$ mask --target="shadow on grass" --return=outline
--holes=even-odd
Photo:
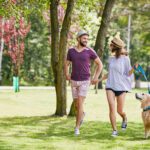
[[[0,121],[0,133],[1,131],[0,140],[0,148],[1,150],[4,145],[9,145],[9,138],[17,139],[18,138],[22,137],[27,138],[33,141],[33,142],[37,140],[44,141],[42,142],[48,141],[52,143],[58,141],[69,140],[74,141],[78,141],[86,143],[92,143],[94,142],[101,143],[105,144],[107,149],[114,147],[112,146],[119,142],[120,140],[120,146],[122,146],[126,145],[126,143],[139,141],[140,142],[131,148],[135,149],[141,146],[140,140],[142,142],[146,140],[143,137],[144,133],[143,132],[143,124],[139,123],[129,122],[127,131],[123,132],[120,128],[120,123],[116,124],[118,125],[119,132],[119,136],[116,138],[111,137],[111,130],[112,130],[109,122],[93,121],[85,121],[81,128],[80,133],[81,131],[81,135],[77,137],[75,136],[74,135],[74,128],[75,122],[74,118],[68,118],[62,117],[64,118],[46,116],[42,116],[40,117],[23,117],[5,118],[1,118]],[[149,147],[150,145],[147,140],[144,146],[144,148]]]

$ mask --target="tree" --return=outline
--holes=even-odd
[[[4,22],[5,22],[4,18],[1,17],[0,20],[0,25],[1,31],[0,36],[1,40],[0,47],[0,85],[2,81],[2,60],[4,45]]]
[[[19,90],[19,71],[20,67],[23,62],[24,56],[24,50],[25,48],[24,43],[24,39],[29,31],[30,29],[30,25],[28,25],[26,26],[23,18],[21,17],[19,21],[19,23],[17,26],[16,19],[14,17],[10,17],[12,18],[6,20],[5,22],[4,29],[4,33],[3,37],[6,48],[7,46],[8,51],[8,55],[11,57],[13,66],[13,75],[14,75],[13,79],[13,83],[15,92],[18,92]]]
[[[104,50],[105,40],[107,33],[107,32],[109,25],[111,14],[111,12],[115,2],[115,0],[107,0],[105,4],[105,5],[102,16],[101,22],[97,35],[95,44],[94,49],[98,54],[101,59],[102,59],[103,52]],[[102,88],[102,82],[100,82],[98,87],[101,88]]]
[[[55,81],[54,81],[56,92],[56,110],[55,115],[57,115],[61,116],[66,115],[66,80],[64,77],[65,75],[64,70],[64,66],[66,51],[67,45],[68,33],[70,28],[71,20],[72,13],[75,1],[76,0],[68,0],[67,5],[65,16],[62,24],[61,31],[59,27],[58,15],[58,11],[59,1],[57,0],[51,0],[50,9],[51,30],[51,51],[52,57],[51,55],[51,60],[54,76]]]
[[[53,79],[52,68],[50,62],[51,54],[50,47],[51,49],[50,40],[50,33],[48,23],[44,20],[42,16],[40,17],[38,14],[32,13],[30,15],[31,28],[30,31],[25,40],[25,54],[24,61],[23,65],[21,69],[21,84],[24,83],[28,85],[54,85],[53,83]]]
[[[43,16],[43,15],[45,11],[48,11],[48,15],[49,13],[49,5],[50,1],[44,0],[25,1],[21,0],[9,0],[5,1],[0,1],[0,5],[3,7],[0,7],[0,16],[4,16],[5,18],[9,18],[13,15],[16,19],[16,21],[18,21],[20,17],[20,15],[24,16],[24,18],[27,22],[31,22],[32,26],[31,32],[26,36],[25,43],[24,43],[26,51],[25,52],[24,63],[23,63],[21,68],[20,69],[20,73],[19,77],[22,85],[53,85],[53,81],[52,68],[50,64],[51,53],[50,50],[51,45],[50,44],[50,31],[49,22],[48,24]],[[4,75],[3,83],[6,84],[6,83],[10,85],[11,83],[12,78],[11,78],[10,74],[10,70],[7,72],[3,69],[3,77]],[[7,67],[10,62],[6,62],[6,60],[10,61],[10,59],[6,59],[7,56],[4,56],[5,60],[3,60],[3,68],[4,68],[10,69],[12,69]],[[6,81],[6,77],[10,77],[10,79]],[[48,18],[50,21],[50,16],[49,18]]]

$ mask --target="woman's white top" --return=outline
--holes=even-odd
[[[130,91],[132,87],[133,74],[129,76],[129,71],[132,69],[129,57],[127,56],[122,55],[118,58],[114,57],[116,56],[111,56],[108,61],[109,66],[108,71],[108,78],[106,84],[106,88],[110,88],[116,91]]]

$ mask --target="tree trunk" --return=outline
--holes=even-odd
[[[57,94],[58,96],[58,86],[57,88],[58,83],[57,79],[58,58],[59,54],[58,56],[59,49],[58,51],[59,43],[59,24],[58,19],[57,15],[58,17],[58,12],[57,10],[58,4],[56,0],[51,0],[50,7],[50,16],[51,20],[50,18],[51,24],[51,56],[52,54],[51,58],[51,62],[54,76],[54,83],[56,91],[56,99],[58,99]],[[58,101],[59,100],[55,101],[58,102]]]
[[[52,55],[51,59],[54,76],[55,81],[56,97],[56,110],[55,115],[62,116],[66,115],[66,80],[64,76],[64,66],[66,51],[67,45],[68,33],[70,28],[71,20],[72,13],[75,1],[76,0],[68,0],[66,12],[62,26],[61,32],[60,35],[60,39],[59,36],[59,27],[57,7],[58,7],[58,1],[56,0],[51,0],[50,10],[51,16],[51,32],[52,38],[51,42],[52,48]]]
[[[71,105],[70,111],[68,116],[75,116],[76,114],[75,101],[73,101]]]
[[[4,18],[2,18],[2,26],[1,31],[2,35],[1,39],[0,52],[0,86],[2,83],[2,58],[4,46],[4,41],[3,37],[4,33]]]
[[[97,36],[94,48],[100,57],[102,56],[104,48],[105,37],[106,37],[107,32],[110,20],[111,12],[115,2],[115,0],[107,0],[103,11],[101,22],[99,30]]]
[[[106,38],[108,28],[110,20],[111,12],[115,2],[115,0],[107,0],[105,4],[105,5],[102,16],[100,27],[98,31],[96,40],[95,44],[94,49],[97,53],[101,59],[102,61],[102,57],[104,49],[105,38]],[[101,88],[102,90],[102,82],[99,82],[98,88]]]

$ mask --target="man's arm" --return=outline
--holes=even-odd
[[[65,72],[66,80],[71,80],[70,74],[69,73],[69,69],[71,62],[67,60],[66,59],[65,66]]]
[[[93,84],[97,84],[95,83],[99,82],[98,78],[102,70],[103,66],[103,65],[99,57],[97,57],[94,61],[96,65],[96,69],[94,75],[94,76],[91,82]]]

